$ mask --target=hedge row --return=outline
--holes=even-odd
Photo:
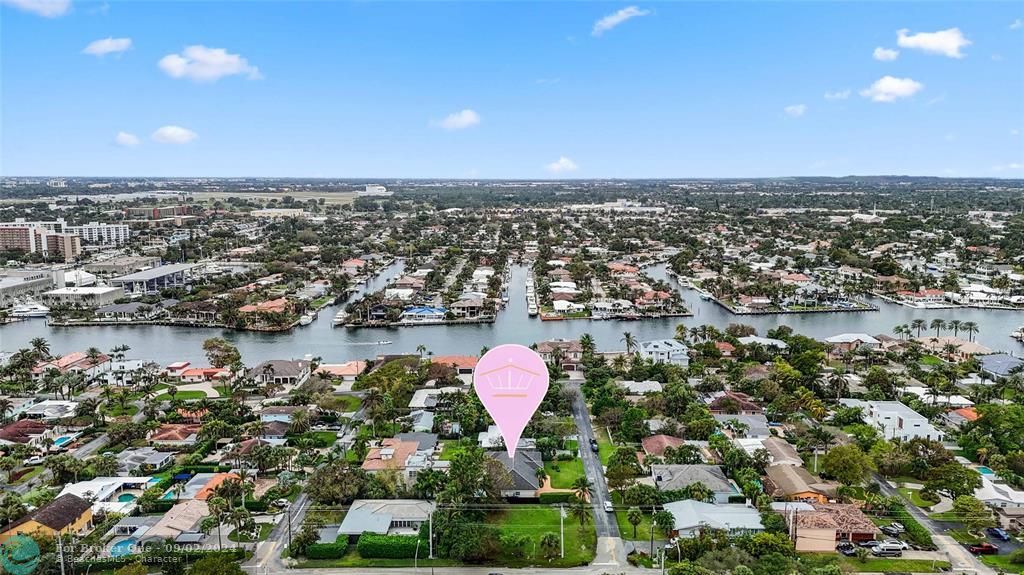
[[[364,532],[358,539],[357,548],[359,555],[363,558],[408,559],[415,557],[419,538],[415,536],[399,535],[382,535],[368,532]]]
[[[336,559],[344,557],[347,554],[348,546],[346,542],[340,542],[338,543],[316,543],[308,546],[305,554],[308,559]]]
[[[555,504],[572,502],[575,498],[574,494],[570,492],[551,492],[539,494],[539,502],[542,504]]]
[[[931,533],[916,520],[905,508],[902,504],[898,504],[892,509],[893,516],[896,520],[903,524],[906,529],[906,535],[916,544],[923,547],[931,548],[935,548]]]

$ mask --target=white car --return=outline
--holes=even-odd
[[[33,466],[42,464],[45,459],[41,456],[36,455],[31,457],[24,460],[23,465],[28,466]]]
[[[893,547],[897,547],[902,550],[910,550],[910,545],[904,541],[893,539],[886,539],[881,543],[887,546]]]
[[[614,512],[614,508],[612,502],[607,500],[605,501],[604,502],[604,508],[605,512],[611,513]]]

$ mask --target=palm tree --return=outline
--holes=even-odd
[[[29,344],[32,352],[38,360],[46,360],[51,358],[51,352],[49,344],[45,338],[37,337],[30,340]]]
[[[947,322],[947,328],[953,331],[955,337],[957,337],[959,332],[962,327],[963,322],[958,319],[954,319]]]
[[[979,327],[977,323],[972,321],[967,321],[962,323],[961,328],[963,330],[968,334],[969,341],[973,342],[974,337],[973,336],[979,332]]]
[[[917,331],[917,337],[920,337],[922,331],[927,325],[926,321],[922,319],[916,319],[911,322],[910,327]]]
[[[11,399],[6,397],[0,397],[0,418],[5,424],[8,420],[8,413],[13,411],[14,407],[13,403]]]
[[[642,522],[643,518],[643,514],[639,507],[630,507],[627,513],[627,520],[633,527],[633,532],[634,540],[637,536],[637,531],[638,525]]]
[[[229,521],[235,525],[235,535],[236,549],[241,540],[243,527],[248,525],[251,521],[251,513],[243,507],[232,508],[228,515]]]
[[[535,474],[539,485],[543,486],[547,479],[548,479],[548,475],[544,467],[542,465],[536,469]]]
[[[87,348],[86,355],[87,357],[93,365],[97,364],[100,358],[103,354],[98,348],[94,347]]]
[[[572,488],[577,498],[581,500],[590,500],[592,484],[586,477],[580,476],[575,479],[572,485]]]
[[[675,333],[674,338],[679,341],[687,341],[688,331],[684,324],[678,324],[675,329]]]
[[[584,333],[580,338],[580,342],[583,353],[593,353],[595,347],[595,343],[592,335],[588,333]]]
[[[367,413],[371,416],[371,421],[373,436],[376,437],[376,426],[377,422],[374,416],[377,410],[383,402],[383,395],[380,390],[374,387],[370,387],[366,392],[362,400],[363,407]]]
[[[583,499],[577,499],[571,510],[572,517],[578,519],[581,529],[590,518],[590,510]]]
[[[937,318],[931,321],[930,325],[930,329],[934,329],[936,332],[936,337],[940,336],[942,330],[945,329],[946,325],[944,320]]]
[[[632,354],[637,347],[637,342],[634,336],[629,332],[624,332],[623,337],[620,341],[624,342],[627,354]]]
[[[417,344],[416,350],[420,357],[420,361],[422,361],[424,355],[427,351],[427,347],[423,344],[419,344],[418,346]]]

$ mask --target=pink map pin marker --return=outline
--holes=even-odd
[[[480,358],[474,371],[474,387],[482,403],[494,420],[504,440],[509,457],[513,458],[523,430],[542,401],[549,386],[549,378],[547,366],[542,358],[534,351],[521,345],[505,344],[491,349]]]

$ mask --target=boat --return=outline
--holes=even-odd
[[[299,320],[299,325],[305,326],[310,324],[314,321],[314,316],[310,314],[303,314]]]
[[[29,302],[18,304],[13,307],[10,314],[12,317],[27,318],[32,318],[45,317],[49,314],[50,310],[48,307],[30,300]]]
[[[528,307],[528,314],[531,316],[536,316],[538,313],[538,308],[535,304],[530,304]]]
[[[1023,325],[1010,335],[1014,338],[1024,343],[1024,325]]]
[[[701,292],[699,296],[702,300],[711,300],[712,298],[710,294],[703,292]]]

